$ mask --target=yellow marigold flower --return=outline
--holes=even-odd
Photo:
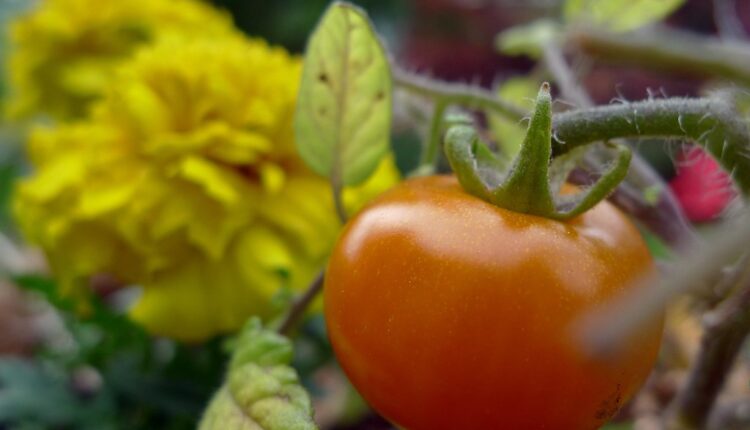
[[[155,333],[192,341],[236,329],[252,314],[267,316],[273,311],[269,303],[280,288],[303,289],[323,265],[339,229],[328,182],[306,168],[295,152],[291,125],[301,68],[299,60],[260,41],[228,37],[184,43],[165,42],[141,51],[117,75],[104,99],[97,105],[88,121],[33,131],[28,149],[37,173],[20,183],[13,203],[18,222],[29,238],[43,247],[63,286],[69,290],[92,274],[107,273],[144,287],[131,315]],[[345,200],[350,210],[396,182],[399,175],[389,157],[367,183],[346,191]]]
[[[45,113],[57,118],[66,119],[83,116],[92,101],[101,95],[117,66],[130,57],[137,48],[153,41],[171,38],[213,37],[234,32],[229,15],[221,12],[198,0],[41,0],[38,6],[10,25],[10,43],[11,53],[8,63],[11,94],[7,113],[16,118]]]

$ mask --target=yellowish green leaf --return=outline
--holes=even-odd
[[[629,31],[659,21],[672,13],[683,4],[685,0],[567,0],[564,6],[564,17],[568,22],[582,21],[605,28],[610,31],[621,32]]]
[[[493,139],[499,146],[501,154],[504,158],[512,159],[518,151],[523,140],[526,134],[526,124],[522,122],[510,120],[503,116],[492,113],[488,113],[488,120]],[[529,111],[533,108],[534,98],[541,83],[532,79],[524,77],[514,77],[503,82],[498,88],[497,93],[499,97],[518,106],[527,107]]]
[[[561,32],[560,25],[553,21],[546,19],[541,19],[528,24],[512,27],[498,34],[495,39],[496,49],[504,54],[508,55],[519,56],[524,55],[533,58],[540,58],[544,45],[552,42],[559,37]]]
[[[387,56],[365,13],[352,5],[335,2],[327,11],[309,40],[305,58],[295,120],[296,143],[301,156],[313,170],[330,178],[334,184],[349,186],[360,183],[370,176],[388,150],[392,109],[391,103],[392,81]]]
[[[217,392],[206,410],[198,430],[318,430],[312,418],[313,412],[309,396],[300,383],[297,373],[289,364],[292,358],[292,346],[288,339],[272,331],[263,328],[259,319],[253,318],[248,323],[235,342],[235,348],[225,383]]]

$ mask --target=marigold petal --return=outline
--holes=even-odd
[[[375,197],[400,182],[400,174],[395,162],[394,154],[390,154],[383,158],[373,174],[363,183],[357,186],[347,187],[343,190],[342,197],[343,203],[346,210],[349,215],[353,215],[367,203]]]

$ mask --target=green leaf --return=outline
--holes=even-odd
[[[524,123],[518,121],[510,120],[505,116],[499,115],[491,112],[487,112],[490,130],[501,151],[501,155],[511,160],[518,151],[523,140],[526,134],[526,128]],[[500,98],[513,103],[519,106],[528,107],[530,112],[533,107],[533,102],[541,82],[525,77],[514,77],[503,82],[497,90],[497,93]]]
[[[649,24],[659,21],[672,13],[683,4],[685,0],[567,0],[564,6],[564,16],[567,21],[583,21],[616,32],[630,31]]]
[[[391,120],[392,79],[386,54],[365,13],[354,6],[344,3],[334,3],[328,9],[308,41],[294,124],[297,147],[301,156],[314,171],[330,178],[333,183],[342,186],[357,185],[370,176],[388,150]]]
[[[541,19],[528,24],[512,27],[500,33],[496,36],[495,43],[497,49],[501,52],[507,55],[519,56],[524,55],[535,59],[541,57],[543,46],[551,42],[560,37],[561,31],[560,25],[553,21],[546,19]]]
[[[292,357],[292,346],[290,341],[277,333],[263,328],[258,318],[252,318],[237,338],[226,381],[216,394],[205,411],[199,430],[317,430],[312,418],[313,412],[309,396],[300,384],[297,373],[290,365]]]

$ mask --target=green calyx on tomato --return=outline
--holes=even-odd
[[[448,130],[445,139],[445,149],[446,155],[460,183],[466,191],[497,206],[510,210],[558,220],[570,219],[586,211],[608,196],[624,178],[627,173],[632,153],[626,146],[608,143],[608,147],[615,151],[615,160],[601,175],[598,181],[586,189],[575,194],[561,193],[561,189],[569,173],[576,165],[582,153],[575,151],[556,158],[551,162],[551,100],[549,83],[544,82],[540,88],[526,136],[515,159],[509,162],[495,155],[479,138],[473,127],[463,124],[455,125]]]

